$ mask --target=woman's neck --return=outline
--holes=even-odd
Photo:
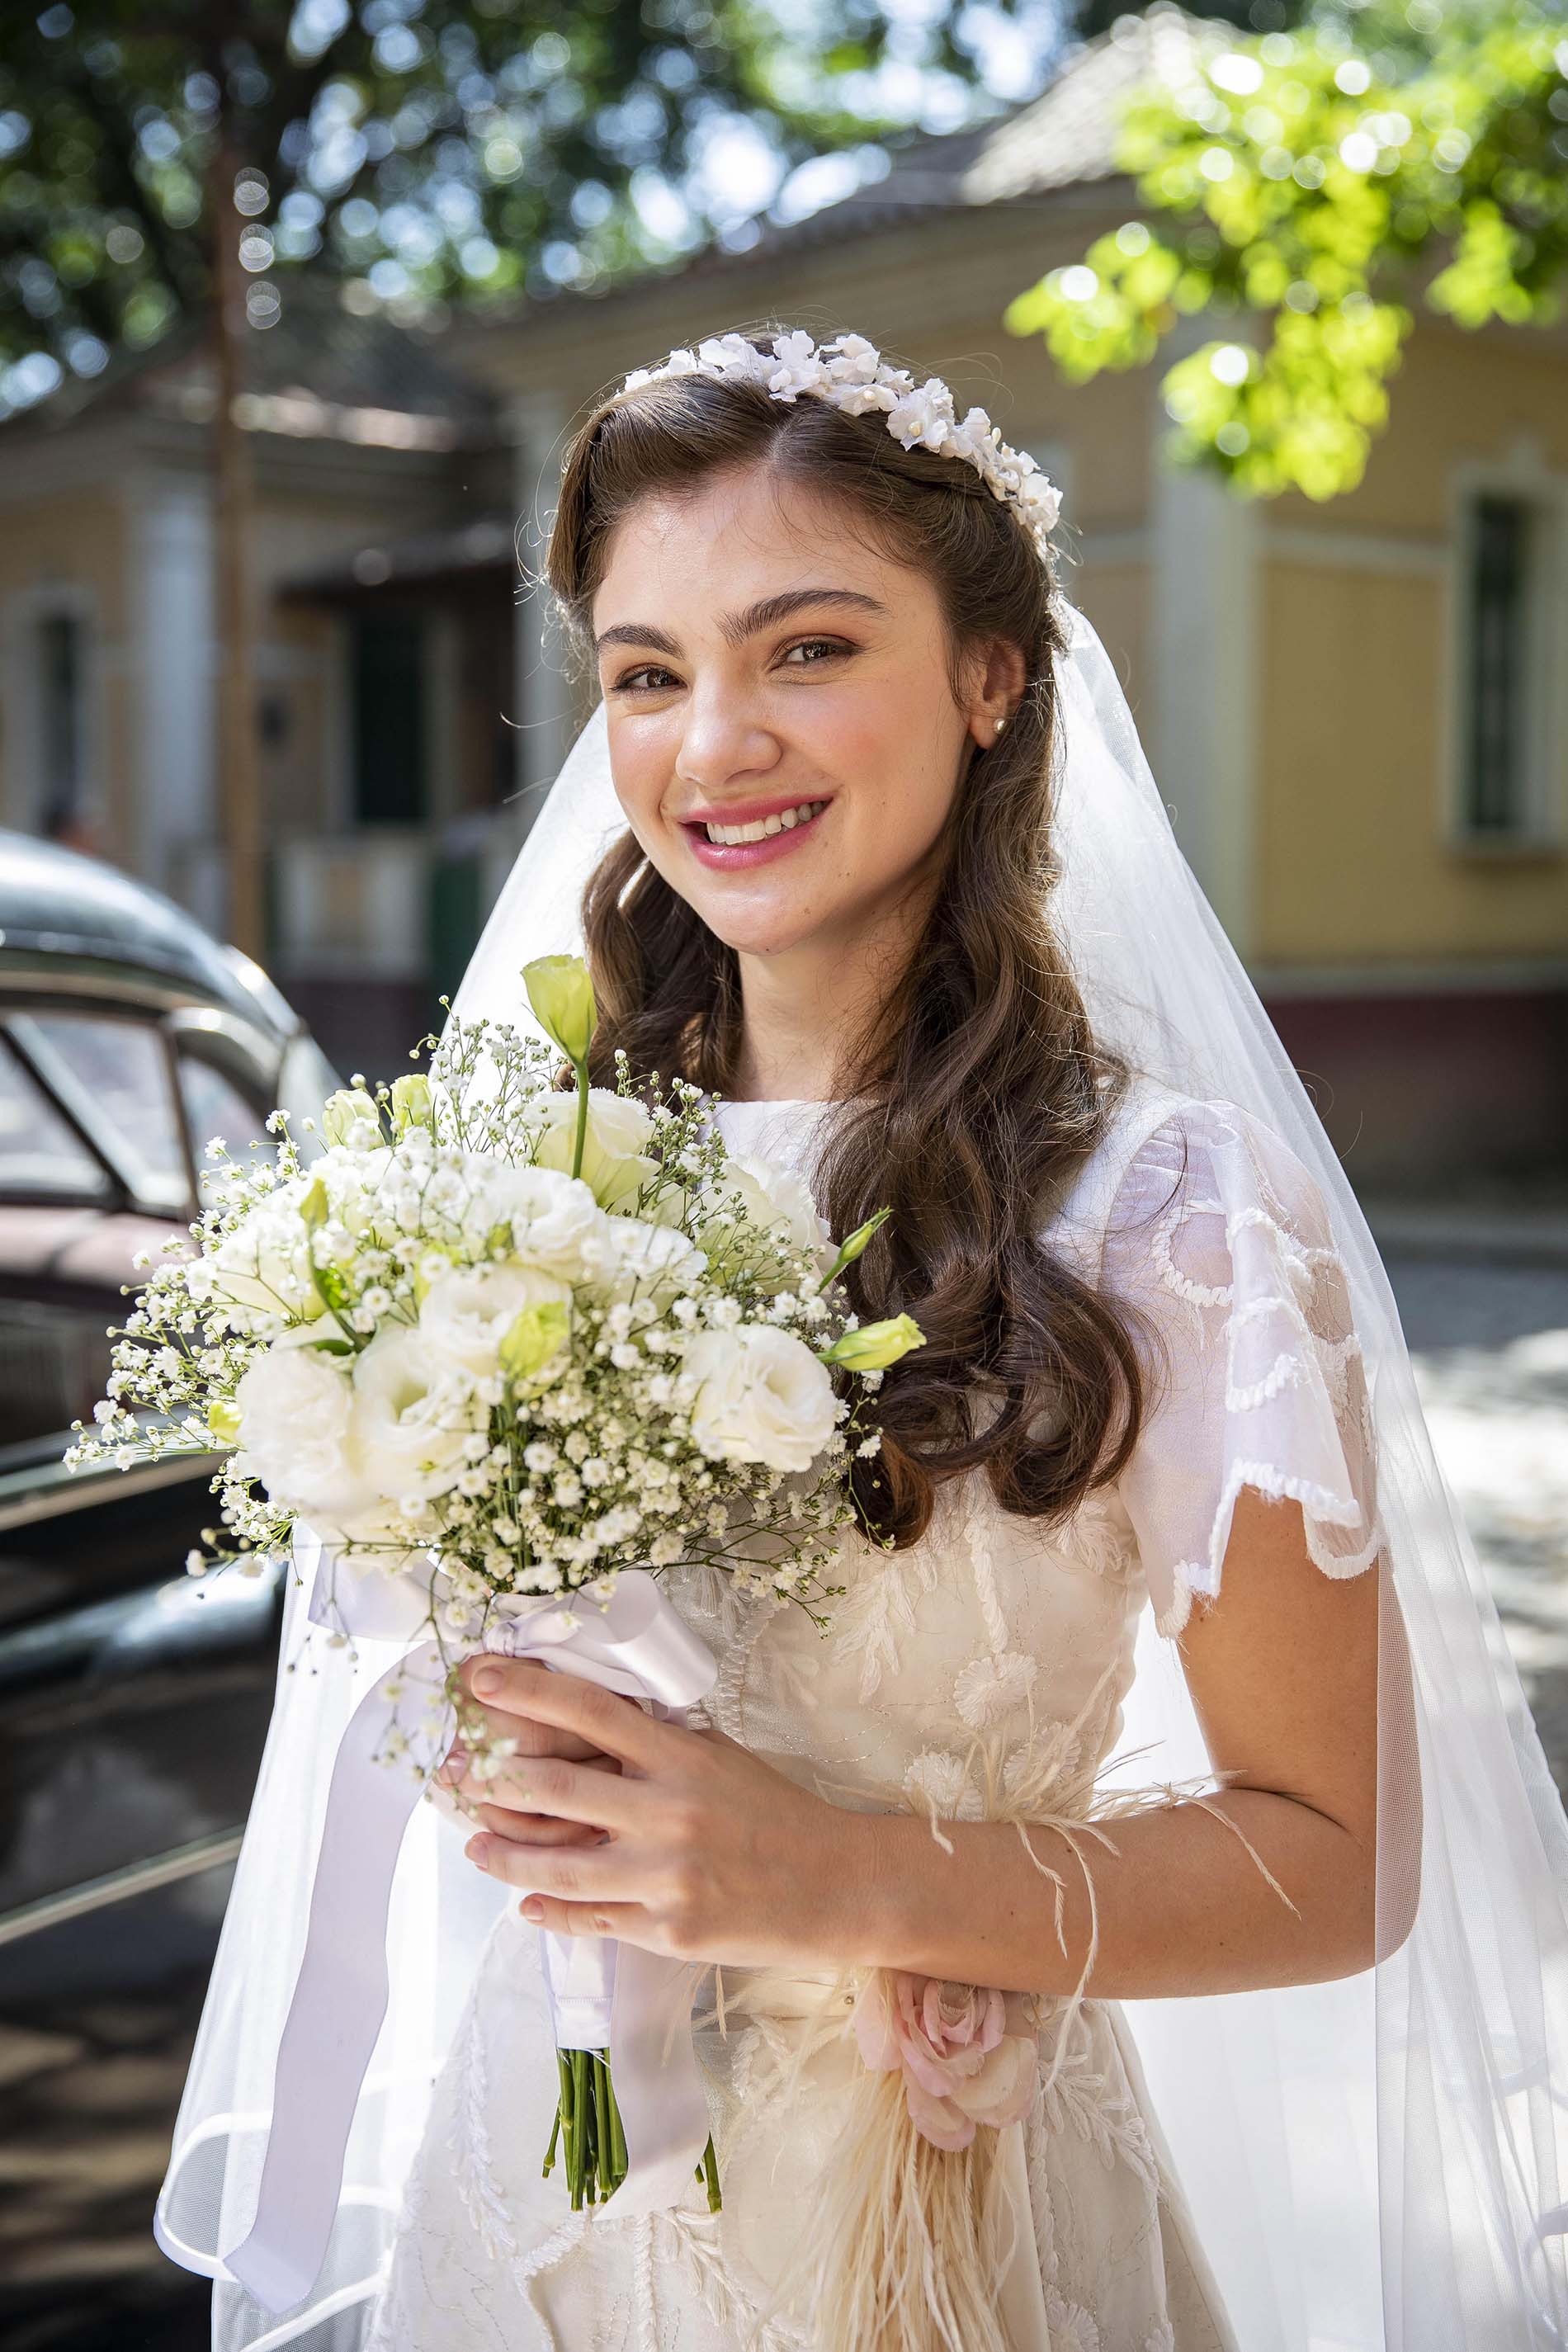
[[[742,1032],[731,1089],[734,1099],[833,1100],[841,1098],[855,1044],[871,1034],[886,1002],[891,976],[901,971],[913,946],[914,908],[909,908],[901,921],[889,919],[848,945],[815,940],[773,955],[737,950],[742,1007]]]

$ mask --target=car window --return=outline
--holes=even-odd
[[[11,1025],[18,1043],[122,1173],[136,1200],[151,1208],[178,1210],[188,1204],[191,1184],[166,1049],[161,1034],[145,1021],[85,1013],[51,1012],[14,1015]]]
[[[109,1175],[39,1087],[32,1076],[0,1039],[0,1197],[103,1198],[112,1190]]]
[[[204,1206],[210,1205],[221,1195],[222,1186],[216,1172],[205,1167],[208,1143],[220,1138],[226,1147],[228,1166],[246,1167],[272,1162],[276,1158],[277,1145],[266,1129],[266,1113],[257,1108],[230,1077],[208,1061],[183,1051],[178,1059],[180,1088]],[[254,1151],[250,1148],[254,1139],[264,1148]]]

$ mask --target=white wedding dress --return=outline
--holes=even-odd
[[[1050,1231],[1086,1272],[1151,1310],[1168,1339],[1172,1374],[1124,1475],[1052,1530],[999,1510],[981,1473],[949,1482],[925,1538],[898,1553],[846,1534],[831,1635],[825,1640],[795,1605],[744,1599],[712,1569],[667,1570],[665,1589],[721,1661],[704,1718],[829,1801],[962,1822],[988,1811],[974,1757],[983,1748],[1006,1784],[1046,1763],[1079,1786],[1116,1749],[1142,1613],[1174,1635],[1199,1592],[1215,1592],[1235,1495],[1243,1484],[1302,1502],[1313,1559],[1339,1576],[1370,1566],[1378,1542],[1369,1419],[1345,1288],[1317,1187],[1270,1129],[1229,1105],[1198,1104],[1141,1082]],[[695,2044],[708,2086],[723,2210],[712,2214],[695,2179],[680,2208],[643,2216],[569,2208],[561,2168],[541,2177],[558,2090],[534,1932],[509,1903],[492,1929],[408,2179],[387,2273],[365,2321],[365,2352],[856,2352],[809,2341],[788,2310],[767,2314],[776,2267],[831,2164],[844,2083],[861,2063],[847,2033],[815,2054],[789,2100],[768,2096],[768,2079],[830,1973],[723,1970],[724,2022],[700,1995]],[[1039,1996],[1031,2012],[1057,2081],[1001,2138],[1027,2225],[995,2295],[1013,2352],[1243,2352],[1172,2163],[1119,2002],[1087,1997],[1064,2024],[1065,1998]],[[807,1167],[817,1104],[724,1104],[718,1113],[729,1146]]]

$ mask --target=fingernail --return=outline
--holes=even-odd
[[[498,1694],[502,1687],[503,1676],[500,1668],[491,1665],[478,1668],[472,1678],[472,1689],[479,1696],[489,1696]]]
[[[480,1866],[484,1866],[488,1852],[488,1840],[482,1833],[470,1839],[465,1848],[465,1856]]]
[[[543,1917],[543,1903],[537,1897],[531,1896],[524,1899],[520,1907],[521,1916],[536,1923]]]

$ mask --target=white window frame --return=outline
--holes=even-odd
[[[1568,476],[1547,467],[1537,444],[1525,441],[1506,457],[1461,465],[1451,475],[1446,635],[1447,689],[1445,698],[1442,828],[1447,846],[1468,856],[1561,854],[1568,845]],[[1470,822],[1468,757],[1473,706],[1468,613],[1479,500],[1491,495],[1527,505],[1535,520],[1536,562],[1526,645],[1527,713],[1524,790],[1516,820],[1507,827],[1478,827]]]

